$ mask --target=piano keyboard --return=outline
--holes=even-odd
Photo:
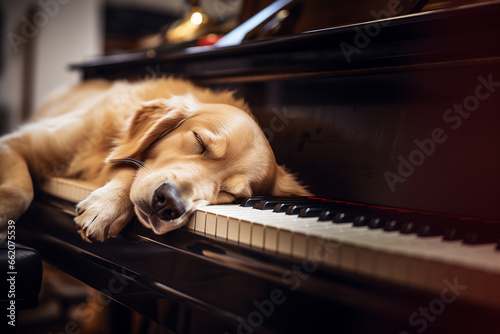
[[[212,205],[199,209],[191,218],[186,228],[210,238],[232,242],[243,246],[328,266],[435,292],[439,294],[451,283],[461,286],[463,298],[497,307],[500,307],[500,254],[496,243],[500,237],[500,224],[470,219],[464,219],[428,214],[329,201],[287,199],[282,203],[257,197],[241,204],[221,205]]]
[[[238,244],[245,247],[292,258],[296,261],[312,261],[316,264],[357,273],[363,275],[435,292],[437,296],[451,284],[459,287],[460,298],[500,308],[500,254],[498,242],[500,238],[500,223],[444,216],[356,204],[305,198],[276,198],[256,197],[244,200],[239,204],[211,205],[198,209],[190,218],[186,228],[206,237]],[[52,178],[41,185],[41,190],[53,196],[73,202],[84,200],[96,186],[82,181]]]

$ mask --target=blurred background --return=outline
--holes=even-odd
[[[29,117],[35,108],[39,106],[48,93],[63,84],[79,82],[80,76],[79,72],[69,70],[69,65],[81,62],[93,56],[131,51],[141,47],[140,43],[184,16],[191,6],[191,1],[181,0],[145,0],[141,1],[125,0],[2,0],[0,4],[0,34],[2,38],[0,48],[0,135],[12,130]],[[210,20],[218,23],[229,22],[237,16],[241,8],[241,0],[200,0],[199,4]],[[148,43],[156,43],[153,39]]]
[[[130,52],[158,47],[163,42],[163,51],[190,46],[189,42],[198,39],[201,35],[193,35],[192,27],[198,28],[197,33],[215,33],[215,40],[204,40],[205,44],[215,43],[216,39],[253,15],[273,1],[269,0],[146,0],[140,1],[124,0],[1,0],[0,5],[0,35],[2,39],[0,45],[0,135],[13,130],[30,116],[52,90],[61,85],[78,82],[80,78],[79,71],[69,71],[69,65],[80,63],[94,56]],[[375,8],[385,8],[389,2],[385,0],[367,0],[357,1],[355,7],[350,1],[313,0],[300,2],[299,13],[289,13],[278,19],[286,22],[277,29],[270,27],[266,33],[270,35],[301,32],[375,19],[370,13]],[[425,5],[422,11],[465,5],[489,0],[430,0],[421,2]],[[287,25],[286,21],[294,21],[294,26]],[[198,8],[201,16],[193,8]]]

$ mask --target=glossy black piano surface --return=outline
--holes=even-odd
[[[81,240],[72,222],[72,216],[63,212],[72,209],[72,204],[39,193],[38,199],[20,222],[23,227],[19,235],[26,242],[40,250],[46,260],[106,295],[174,332],[186,333],[316,333],[325,330],[344,333],[362,333],[413,332],[425,328],[428,333],[468,333],[478,330],[485,332],[495,327],[498,308],[461,298],[460,294],[471,287],[463,284],[462,276],[444,278],[443,294],[408,287],[393,281],[389,282],[372,277],[367,277],[324,265],[313,259],[302,259],[239,244],[222,239],[207,238],[184,228],[161,236],[155,235],[136,221],[131,222],[121,236],[103,243],[90,244]],[[456,299],[451,303],[440,302],[441,298]],[[431,306],[435,313],[428,313]]]
[[[340,45],[356,45],[358,34],[369,26],[360,24],[250,42],[222,48],[195,48],[148,57],[146,52],[127,55],[101,57],[73,67],[82,71],[84,78],[135,79],[153,75],[178,75],[215,89],[233,89],[246,98],[275,151],[278,162],[297,172],[318,197],[381,207],[399,208],[419,213],[431,213],[428,218],[446,214],[448,227],[459,217],[482,226],[488,221],[488,228],[478,232],[479,237],[489,235],[488,243],[497,243],[500,214],[500,155],[499,151],[500,97],[500,2],[490,3],[400,17],[379,24],[380,32],[347,56]],[[315,333],[325,329],[337,333],[451,333],[492,332],[496,327],[497,307],[458,298],[435,317],[413,314],[429,308],[439,294],[342,270],[304,260],[182,230],[157,237],[134,221],[119,238],[100,244],[87,244],[75,233],[71,216],[61,212],[50,198],[41,195],[20,223],[20,233],[28,244],[38,247],[47,261],[174,332],[187,333]],[[426,233],[444,236],[442,225],[429,225]],[[446,237],[464,240],[466,232],[457,229]],[[408,233],[417,233],[414,226],[406,224]],[[121,286],[108,286],[111,280],[121,282]],[[470,245],[478,240],[469,233]]]

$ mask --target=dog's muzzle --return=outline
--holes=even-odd
[[[176,187],[170,183],[164,183],[159,187],[155,190],[152,201],[151,205],[153,209],[153,214],[157,214],[160,219],[168,221],[176,219],[182,216],[186,211],[186,205],[180,196],[178,192]]]

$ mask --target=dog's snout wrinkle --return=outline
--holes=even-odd
[[[186,205],[179,195],[178,191],[175,186],[169,183],[165,183],[158,187],[155,191],[152,202],[153,213],[158,215],[162,220],[171,220],[176,219],[182,216],[186,211]]]

